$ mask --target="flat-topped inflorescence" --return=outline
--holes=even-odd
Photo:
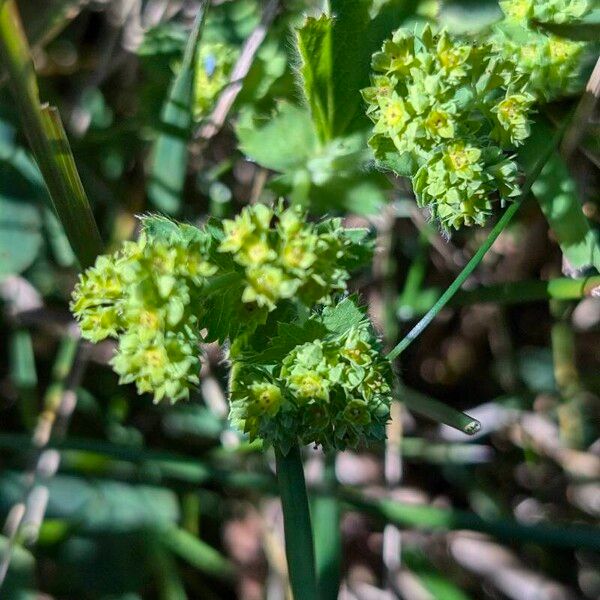
[[[373,77],[372,86],[363,90],[363,96],[368,103],[367,114],[375,124],[370,142],[376,157],[384,164],[400,174],[411,176],[418,203],[429,208],[433,217],[446,229],[457,228],[463,225],[483,224],[491,212],[494,198],[509,200],[519,194],[517,165],[510,154],[530,135],[529,111],[535,99],[527,89],[526,79],[517,72],[514,62],[508,57],[501,58],[490,43],[472,44],[443,32],[436,34],[426,25],[418,34],[399,29],[372,58]]]

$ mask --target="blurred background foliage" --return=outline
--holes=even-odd
[[[597,228],[600,221],[598,113],[589,95],[574,148],[553,157],[533,188],[537,202],[527,202],[450,304],[402,357],[397,368],[403,382],[387,445],[326,459],[315,449],[306,449],[307,478],[315,492],[313,510],[319,571],[327,574],[322,599],[330,599],[341,580],[342,598],[493,599],[600,598],[600,536],[594,527],[600,515],[600,313]],[[448,240],[417,208],[406,181],[375,170],[366,142],[370,128],[358,90],[368,84],[370,55],[395,28],[433,20],[457,33],[476,35],[502,16],[495,1],[330,0],[329,7],[338,17],[325,45],[294,34],[307,14],[319,15],[323,3],[310,0],[212,0],[198,45],[193,26],[200,5],[192,0],[23,0],[17,3],[32,51],[42,101],[57,106],[106,249],[136,235],[139,214],[156,210],[189,222],[234,215],[247,203],[287,197],[308,207],[312,214],[342,214],[349,224],[367,226],[377,234],[378,251],[373,268],[360,274],[353,286],[364,297],[389,349],[427,312],[485,240],[487,229],[460,230]],[[79,267],[21,127],[22,105],[11,96],[4,72],[0,97],[0,515],[4,524],[0,541],[1,598],[20,600],[38,598],[81,599],[284,598],[287,592],[280,509],[274,493],[273,460],[228,427],[224,352],[214,345],[206,348],[201,385],[189,403],[155,406],[129,386],[119,386],[107,363],[113,350],[110,341],[93,347],[80,342],[67,308]],[[472,437],[425,417],[445,418],[440,401],[479,420],[483,428]],[[580,103],[580,94],[539,109],[548,129]],[[307,103],[297,83],[299,69],[311,83]],[[593,20],[575,34],[599,37]]]

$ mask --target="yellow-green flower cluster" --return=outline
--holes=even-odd
[[[532,20],[543,22],[564,23],[584,17],[593,7],[592,2],[587,0],[504,0],[499,3],[505,15],[504,21],[497,25],[492,40],[499,53],[514,61],[519,73],[528,78],[530,91],[541,101],[551,101],[557,98],[574,92],[582,85],[581,72],[583,55],[586,47],[585,43],[568,40],[538,29],[534,29],[530,24]]]
[[[211,222],[201,229],[155,216],[144,217],[142,234],[137,242],[126,242],[118,252],[99,257],[94,266],[83,273],[74,291],[71,307],[85,338],[95,343],[110,336],[118,341],[117,351],[111,363],[123,383],[135,383],[139,392],[152,392],[157,402],[164,398],[175,400],[188,396],[190,387],[198,383],[200,341],[230,341],[232,347],[244,346],[258,327],[275,327],[287,309],[304,305],[304,311],[331,301],[331,293],[345,291],[349,271],[370,259],[372,247],[366,237],[366,230],[343,228],[339,219],[327,219],[315,224],[307,223],[303,212],[279,205],[274,209],[261,205],[246,208],[234,221]],[[269,322],[270,312],[281,308]]]
[[[224,237],[219,247],[220,252],[231,254],[235,262],[244,269],[245,286],[242,297],[242,302],[255,302],[258,306],[273,310],[279,301],[293,297],[310,306],[318,302],[327,302],[330,294],[345,290],[349,272],[343,267],[345,255],[350,253],[352,242],[347,238],[339,220],[331,219],[315,224],[307,222],[304,213],[294,207],[283,210],[281,205],[274,209],[260,204],[245,208],[234,220],[223,221]]]
[[[375,124],[370,142],[377,158],[398,172],[412,176],[414,190],[420,205],[429,207],[432,214],[446,229],[475,224],[482,224],[491,211],[493,198],[498,195],[504,200],[518,195],[517,167],[508,154],[529,136],[529,113],[534,97],[527,91],[525,80],[517,74],[514,63],[509,59],[499,59],[492,44],[472,45],[443,33],[436,34],[426,25],[418,35],[399,29],[372,58],[373,72],[372,86],[362,91],[368,105],[367,114]]]
[[[367,323],[350,328],[342,335],[328,337],[299,345],[289,352],[275,368],[261,372],[251,366],[234,365],[231,386],[232,401],[230,418],[235,425],[254,439],[260,439],[283,447],[291,440],[299,439],[301,443],[319,445],[326,449],[343,449],[385,437],[385,425],[389,418],[389,408],[391,399],[390,366],[381,356],[379,344]]]
[[[215,273],[216,267],[206,260],[203,245],[199,240],[151,240],[143,233],[138,242],[127,242],[122,249],[114,254],[99,257],[94,266],[81,275],[73,294],[71,309],[79,322],[83,337],[95,342],[110,336],[118,339],[118,349],[111,363],[123,383],[135,382],[139,393],[152,392],[156,403],[166,397],[174,401],[188,396],[190,386],[198,383],[199,361],[199,340],[200,294],[207,278]]]
[[[219,42],[199,44],[197,55],[194,82],[194,119],[199,120],[205,116],[211,109],[217,96],[228,83],[231,72],[238,54],[237,50],[232,46]]]

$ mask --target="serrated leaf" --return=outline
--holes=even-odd
[[[323,310],[322,317],[323,324],[329,332],[337,334],[343,334],[353,327],[357,326],[366,319],[364,312],[356,305],[356,297],[352,296],[344,299],[334,307],[327,307]]]
[[[314,151],[316,144],[316,140],[309,113],[305,109],[286,102],[281,104],[277,113],[269,118],[259,119],[250,112],[244,112],[236,128],[240,150],[252,160],[264,167],[277,171],[288,171],[304,164]]]
[[[267,349],[251,356],[245,356],[244,359],[256,365],[268,365],[280,363],[283,358],[297,346],[313,341],[324,336],[328,333],[326,328],[320,322],[313,319],[309,319],[302,324],[292,323],[279,323],[276,336],[271,339]]]
[[[202,323],[207,330],[206,342],[212,341],[223,342],[229,337],[233,327],[237,327],[233,321],[236,311],[235,303],[239,302],[240,294],[224,293],[217,293],[212,296],[208,303],[208,309]]]
[[[302,62],[299,70],[302,77],[303,88],[320,141],[328,141],[336,137],[364,127],[366,120],[361,110],[360,89],[368,85],[371,55],[412,10],[411,4],[400,0],[392,0],[382,7],[374,19],[370,18],[371,0],[356,0],[352,2],[341,0],[330,0],[331,16],[322,15],[318,18],[309,17],[297,32],[297,46]]]
[[[313,121],[318,134],[322,141],[333,138],[333,110],[334,96],[332,42],[334,19],[322,14],[319,18],[308,17],[302,27],[297,31],[297,44],[302,63],[300,70],[303,82],[303,88],[310,107]]]
[[[597,236],[583,212],[578,196],[575,182],[571,177],[565,164],[559,154],[555,152],[549,160],[536,181],[532,186],[532,190],[549,224],[557,239],[565,258],[568,263],[567,270],[571,272],[585,272],[591,265],[600,271],[600,247]]]

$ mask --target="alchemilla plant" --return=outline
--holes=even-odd
[[[373,135],[369,142],[377,158],[400,174],[410,175],[419,205],[428,207],[433,217],[447,230],[465,225],[483,225],[491,212],[495,196],[504,202],[519,195],[518,168],[511,153],[529,136],[530,113],[535,97],[528,91],[526,78],[520,75],[510,57],[499,57],[491,43],[472,44],[452,37],[445,32],[436,34],[426,25],[419,34],[399,29],[373,58],[373,85],[362,92],[368,104],[367,113],[374,123]]]
[[[317,444],[330,450],[382,438],[389,413],[391,390],[389,363],[382,358],[379,343],[363,311],[352,298],[342,298],[351,271],[371,259],[371,247],[364,229],[345,229],[338,218],[311,223],[299,209],[258,205],[245,208],[234,220],[211,221],[201,229],[157,217],[143,217],[142,232],[137,242],[129,242],[113,254],[99,257],[94,266],[82,274],[73,294],[72,308],[85,338],[95,342],[111,337],[118,341],[117,351],[111,363],[122,383],[135,383],[139,392],[153,393],[155,402],[165,399],[175,401],[189,396],[190,389],[198,383],[201,343],[217,340],[230,342],[232,423],[251,436],[286,449],[299,442]]]

